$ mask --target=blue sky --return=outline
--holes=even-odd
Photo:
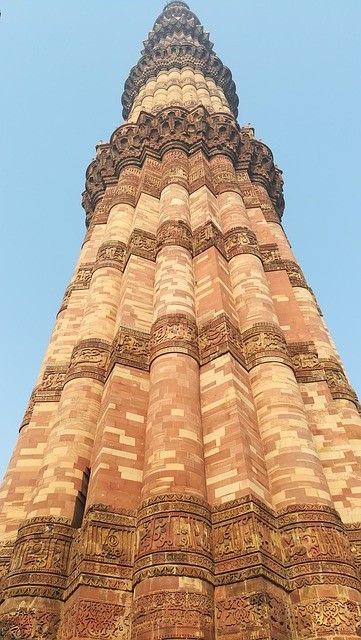
[[[122,122],[120,101],[123,85],[129,71],[138,60],[143,41],[165,3],[160,0],[2,0],[0,21],[1,99],[0,105],[2,246],[1,293],[2,378],[0,387],[2,416],[0,477],[4,472],[53,327],[55,317],[76,261],[84,233],[84,215],[80,204],[86,170],[99,140],[108,140],[113,130]],[[283,224],[306,276],[314,290],[355,389],[361,394],[359,319],[361,308],[359,290],[360,254],[360,200],[361,138],[360,115],[361,1],[352,0],[188,0],[191,7],[211,34],[217,54],[232,71],[240,97],[239,124],[253,123],[257,135],[271,147],[277,163],[284,172],[286,208]]]

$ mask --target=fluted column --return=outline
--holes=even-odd
[[[166,634],[173,638],[183,638],[185,631],[193,637],[208,639],[213,638],[213,601],[210,580],[210,513],[204,500],[206,496],[200,402],[198,354],[196,336],[193,273],[189,207],[187,158],[181,151],[168,152],[163,159],[163,169],[155,278],[153,324],[151,338],[151,358],[149,404],[147,422],[143,484],[143,502],[138,512],[138,546],[134,570],[133,638],[139,640]],[[174,611],[171,616],[166,612],[170,609]]]
[[[287,359],[285,341],[279,326],[268,284],[260,258],[257,254],[257,242],[252,232],[243,202],[236,186],[236,177],[231,163],[220,157],[211,162],[216,181],[220,174],[218,202],[223,228],[229,243],[234,245],[234,253],[229,265],[239,320],[250,370],[250,377],[266,459],[274,506],[279,509],[294,503],[315,502],[331,504],[329,492],[306,416],[302,398],[290,364]],[[225,169],[228,174],[225,180]]]
[[[278,317],[285,328],[285,333],[300,389],[305,400],[305,409],[314,434],[319,455],[335,506],[345,522],[359,522],[361,518],[361,480],[360,469],[361,441],[360,436],[361,420],[357,407],[357,400],[342,368],[342,364],[313,294],[297,262],[281,224],[276,221],[277,217],[269,196],[264,188],[259,185],[251,185],[259,204],[248,209],[249,217],[260,244],[262,258]]]
[[[242,353],[237,314],[232,289],[227,258],[216,246],[216,238],[221,236],[221,225],[216,197],[206,185],[192,192],[190,199],[194,244],[194,269],[196,284],[196,307],[202,365],[200,373],[206,473],[208,497],[211,504],[220,504],[251,494],[272,505],[262,444],[248,375]],[[202,154],[197,154],[200,164]]]
[[[96,268],[92,276],[89,293],[83,317],[58,411],[44,455],[43,465],[28,513],[28,517],[50,514],[74,519],[80,506],[82,488],[90,461],[99,409],[109,357],[111,343],[114,336],[116,315],[119,302],[121,271],[106,261]],[[124,187],[128,181],[131,186],[137,178],[137,173],[128,168],[121,176],[119,197],[124,206],[116,206],[110,211],[104,243],[113,242],[113,227],[119,225],[118,218],[132,217],[133,207],[124,195]],[[98,258],[103,261],[103,253],[101,247]],[[125,234],[128,226],[124,223]]]
[[[347,611],[346,601],[350,603],[350,608],[357,611],[359,599],[355,567],[345,528],[333,506],[329,488],[311,429],[312,417],[304,406],[300,387],[292,369],[297,370],[297,360],[292,358],[292,342],[288,351],[276,311],[288,296],[290,303],[287,334],[308,340],[307,326],[302,316],[298,315],[293,286],[288,288],[275,281],[266,277],[261,260],[267,264],[268,252],[273,250],[264,218],[256,227],[254,215],[253,228],[264,241],[268,240],[258,257],[241,255],[247,248],[239,249],[240,255],[231,259],[230,268],[240,320],[244,327],[243,338],[253,392],[258,414],[275,505],[280,511],[278,524],[283,551],[283,556],[289,579],[290,599],[295,638],[304,638],[305,628],[311,637],[317,637],[324,624],[316,615],[306,615],[316,603],[320,611],[326,610],[328,606]],[[229,225],[233,214],[239,216],[239,225],[251,226],[240,195],[227,193],[225,184],[224,191],[218,197],[221,214],[223,209],[225,223]],[[275,223],[273,237],[280,238],[286,266],[295,264],[286,239],[280,227]],[[348,621],[350,638],[355,638],[355,617],[351,612]],[[295,272],[293,284],[299,281],[297,265],[286,273],[291,283]],[[329,627],[329,638],[337,638],[337,623]],[[310,548],[307,541],[311,532],[315,544]],[[307,573],[316,574],[306,580],[302,576]],[[348,575],[346,587],[342,577]],[[281,310],[280,315],[283,321],[286,316]],[[284,492],[278,490],[283,481]],[[267,211],[272,206],[268,200]],[[274,309],[279,297],[281,302]],[[256,289],[251,291],[255,281]],[[302,491],[297,490],[302,483]],[[302,558],[298,555],[302,548]]]

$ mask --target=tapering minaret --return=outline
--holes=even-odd
[[[140,60],[127,79],[122,99],[124,122],[98,150],[87,171],[84,196],[87,230],[74,274],[63,299],[45,358],[20,429],[19,439],[0,490],[0,638],[26,640],[252,640],[355,640],[361,636],[361,423],[358,400],[349,383],[314,296],[292,252],[280,221],[283,213],[282,176],[267,145],[255,138],[253,128],[236,124],[238,99],[230,70],[217,58],[208,34],[185,2],[178,0],[167,3],[144,44]]]

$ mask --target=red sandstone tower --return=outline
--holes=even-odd
[[[295,259],[281,225],[283,209],[282,178],[268,147],[255,139],[253,129],[236,124],[238,100],[231,74],[214,53],[209,37],[185,2],[169,2],[153,27],[139,61],[126,82],[123,97],[125,123],[114,132],[109,142],[97,146],[97,157],[88,167],[84,199],[88,229],[72,281],[66,291],[39,377],[22,424],[19,439],[0,492],[0,638],[26,640],[181,640],[293,640],[314,639],[355,640],[361,636],[361,423],[357,398],[350,386],[315,299]]]

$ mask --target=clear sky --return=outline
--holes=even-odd
[[[86,170],[99,140],[107,141],[115,128],[122,122],[120,101],[123,85],[131,67],[136,64],[144,40],[165,3],[160,0],[2,0],[0,24],[1,96],[0,106],[1,166],[0,176],[2,227],[0,334],[2,338],[0,477],[4,472],[53,327],[54,320],[77,258],[84,233],[84,215],[80,204]],[[210,33],[218,56],[231,68],[240,98],[239,124],[253,123],[257,135],[271,147],[276,163],[284,170],[286,207],[283,224],[306,276],[316,295],[353,385],[361,395],[360,294],[360,191],[361,155],[360,42],[361,0],[189,0],[190,6]]]

